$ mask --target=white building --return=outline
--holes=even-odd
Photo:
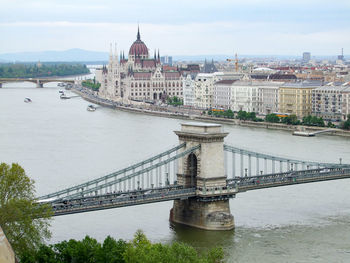
[[[183,100],[184,106],[188,106],[193,107],[195,106],[195,81],[189,73],[186,78],[183,79]]]
[[[237,81],[232,84],[231,101],[231,110],[235,111],[236,112],[241,111],[239,110],[250,112],[258,112],[258,86],[254,85],[252,81]]]
[[[223,109],[227,110],[232,108],[232,101],[231,96],[233,88],[233,83],[237,80],[225,80],[227,79],[218,81],[214,84],[213,95],[213,107],[217,109]]]
[[[195,107],[197,107],[203,109],[208,109],[213,107],[213,93],[214,83],[222,79],[223,73],[221,72],[216,72],[214,73],[200,73],[196,76],[195,81],[195,90],[194,94],[195,98]]]
[[[312,92],[312,113],[317,116],[322,118],[327,121],[338,121],[345,120],[347,115],[350,113],[350,87],[349,83],[335,85],[335,83],[330,83],[326,85],[316,88]]]
[[[142,101],[155,101],[164,100],[168,97],[176,96],[182,98],[183,89],[182,84],[183,78],[181,72],[175,68],[167,68],[163,67],[160,61],[160,55],[155,52],[153,58],[149,57],[149,52],[147,47],[141,39],[140,33],[138,29],[136,41],[129,48],[128,58],[125,58],[123,51],[118,60],[117,49],[113,55],[111,47],[108,66],[96,71],[96,79],[101,85],[99,92],[99,96],[109,99],[114,100],[120,99],[127,102],[131,100]]]
[[[278,112],[279,106],[279,87],[284,84],[284,82],[268,81],[257,81],[252,83],[258,87],[258,111],[256,111],[260,114],[265,115],[275,112]]]

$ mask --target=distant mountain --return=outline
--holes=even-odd
[[[39,61],[44,62],[76,62],[99,61],[108,61],[108,53],[106,52],[91,51],[80,49],[74,48],[76,49],[71,49],[63,51],[53,51],[31,52],[26,52],[10,53],[0,54],[0,62],[35,62]]]

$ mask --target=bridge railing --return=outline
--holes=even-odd
[[[68,200],[57,200],[51,203],[55,216],[59,215],[77,213],[112,208],[134,205],[157,202],[166,201],[177,199],[186,199],[195,196],[196,192],[195,188],[185,188],[182,186],[173,186],[169,187],[160,188],[156,189],[151,192],[147,191],[145,192],[139,191],[127,193],[119,194],[121,193],[103,195],[94,197],[89,197],[75,198]]]
[[[249,177],[238,177],[231,179],[227,179],[227,184],[237,188],[238,192],[257,189],[269,187],[274,187],[284,185],[296,184],[303,183],[337,179],[346,178],[350,178],[350,168],[343,167],[335,168],[326,168],[307,170],[297,171],[293,171],[282,173],[264,175]]]

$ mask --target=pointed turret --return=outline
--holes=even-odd
[[[159,48],[158,51],[158,62],[160,62],[160,57]]]
[[[156,49],[154,52],[154,60],[156,60],[157,59],[156,54]]]
[[[117,48],[117,44],[115,41],[115,49],[114,54],[114,58],[116,65],[118,62],[118,57]]]
[[[139,25],[138,26],[137,39],[137,40],[141,40],[140,36]]]
[[[110,43],[110,48],[109,57],[111,61],[113,58],[112,47],[112,43]]]

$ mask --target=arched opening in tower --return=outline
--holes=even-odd
[[[190,186],[195,187],[197,186],[197,158],[195,154],[193,153],[192,153],[188,156],[187,163],[188,178],[186,181],[186,186]]]

